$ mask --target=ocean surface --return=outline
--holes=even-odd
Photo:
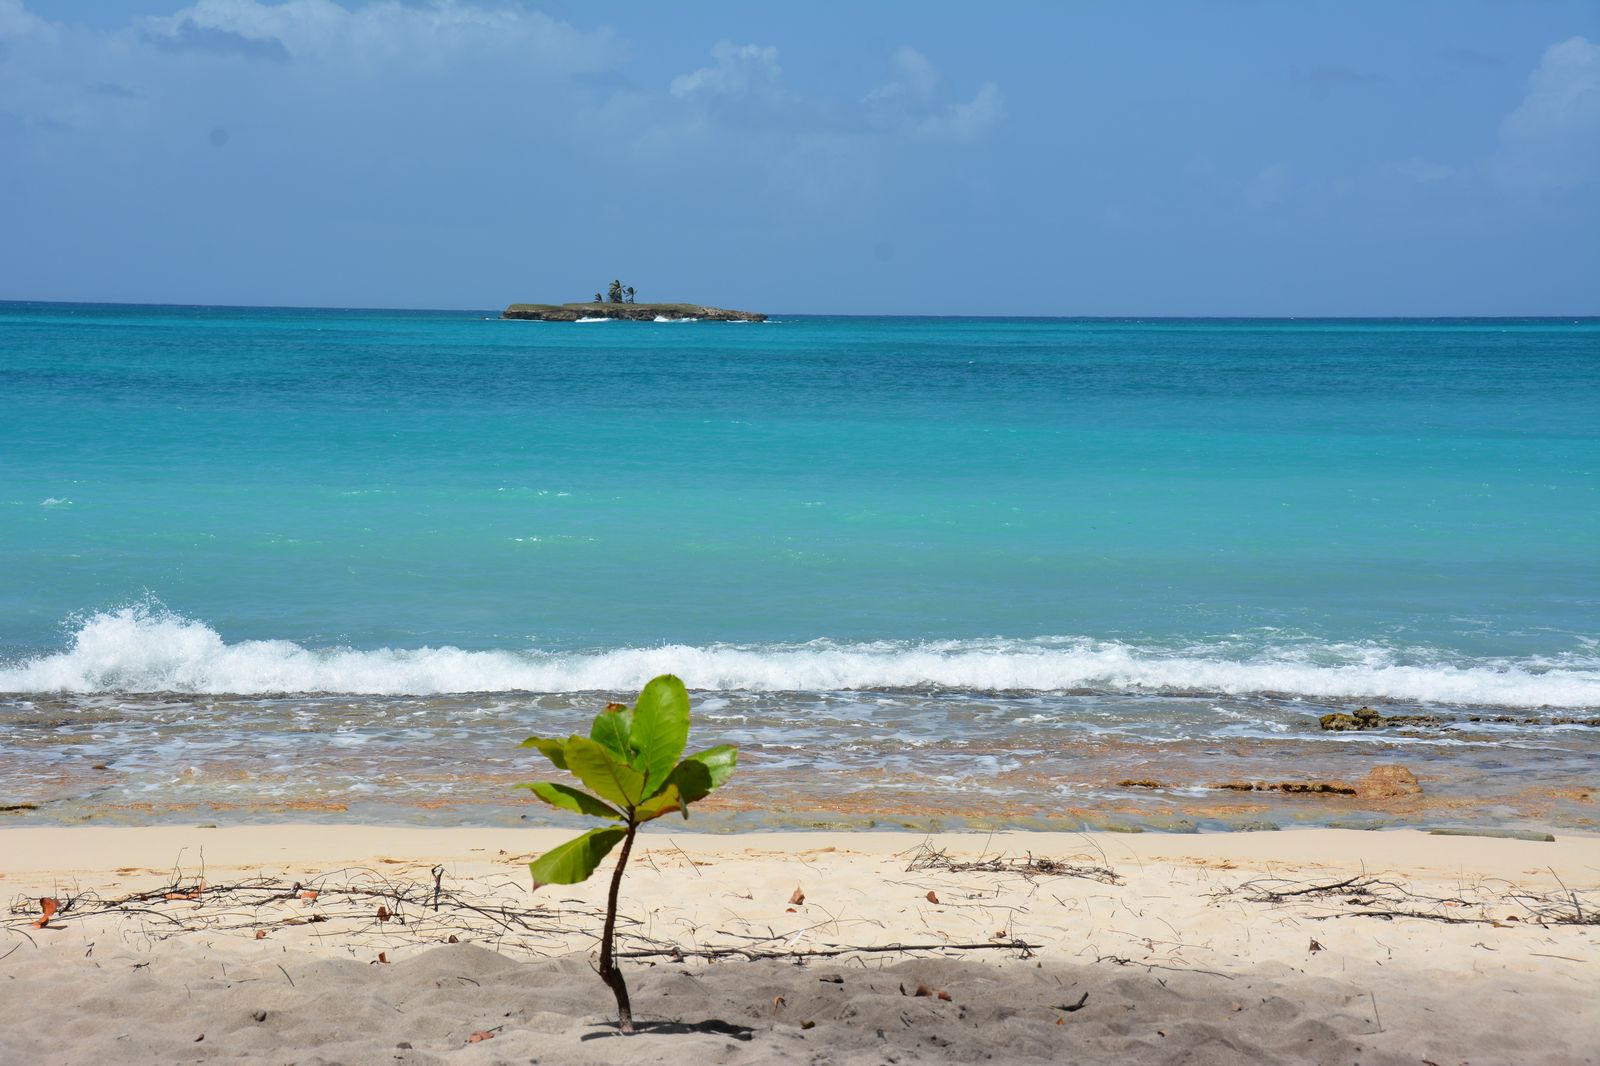
[[[496,313],[100,306],[0,303],[0,781],[19,820],[241,820],[318,816],[430,822],[561,822],[506,785],[541,774],[513,745],[525,735],[576,730],[606,701],[670,670],[695,690],[700,735],[742,745],[741,774],[707,824],[1233,825],[1472,822],[1594,825],[1600,717],[1600,320],[1133,320],[776,317],[766,324],[500,322]],[[1209,787],[1225,779],[1355,779],[1380,762],[1412,767],[1428,798],[1402,810],[1301,798],[1251,799]],[[1325,734],[1318,716],[1363,705],[1442,718],[1435,728]]]

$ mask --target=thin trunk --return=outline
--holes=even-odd
[[[618,1007],[620,1032],[627,1034],[634,1033],[630,1002],[624,978],[613,962],[613,946],[619,891],[625,867],[629,857],[637,826],[630,823],[612,878],[609,891],[607,912],[603,932],[598,972],[603,981],[608,984],[614,993]]]

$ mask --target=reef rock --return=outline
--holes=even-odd
[[[1355,784],[1356,794],[1363,799],[1386,799],[1419,794],[1423,791],[1414,773],[1406,767],[1394,764],[1376,766],[1362,779]]]

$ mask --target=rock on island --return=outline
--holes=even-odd
[[[503,311],[502,318],[570,322],[585,318],[606,318],[642,321],[695,319],[705,321],[737,321],[762,322],[768,318],[765,314],[681,303],[636,303],[593,302],[560,304],[512,304]]]

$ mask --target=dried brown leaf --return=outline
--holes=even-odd
[[[57,912],[59,908],[59,901],[52,897],[43,897],[38,900],[43,914],[32,922],[33,927],[41,929],[46,927],[51,919]]]

